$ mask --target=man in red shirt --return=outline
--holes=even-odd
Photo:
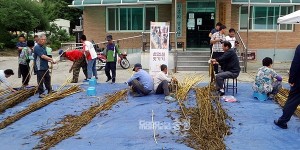
[[[88,77],[87,74],[87,64],[85,56],[83,52],[79,50],[70,50],[72,51],[63,52],[63,55],[62,53],[61,57],[65,57],[70,60],[73,61],[73,64],[69,71],[69,73],[71,73],[73,69],[73,78],[71,83],[77,83],[78,81],[79,74],[80,70],[81,67],[86,78]]]

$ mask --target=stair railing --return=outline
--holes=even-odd
[[[244,42],[241,37],[240,33],[237,31],[236,34],[237,32],[236,36],[237,34],[237,39],[240,44],[238,48],[238,52],[239,56],[241,56],[243,63],[244,68],[243,71],[246,72],[247,72],[247,65],[246,67],[248,59],[247,58],[247,52],[246,54],[247,48]]]

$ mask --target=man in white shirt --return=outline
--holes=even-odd
[[[7,88],[13,92],[17,91],[13,89],[10,85],[10,84],[7,80],[7,78],[14,74],[13,70],[9,69],[5,69],[7,70],[0,70],[0,85],[6,89]]]
[[[92,43],[91,42],[86,40],[86,36],[84,35],[82,35],[80,39],[83,44],[83,50],[87,60],[87,67],[88,79],[92,79],[90,78],[93,76],[97,79],[98,79],[97,75],[96,64],[97,54]]]
[[[164,94],[165,96],[165,100],[173,101],[177,100],[171,96],[170,93],[168,85],[172,80],[172,79],[177,80],[174,78],[168,78],[167,75],[168,68],[167,70],[167,65],[163,64],[159,67],[161,68],[161,72],[158,73],[154,78],[154,90],[156,94]]]
[[[232,46],[233,47],[230,47],[235,49],[238,45],[238,41],[236,40],[235,33],[235,29],[231,28],[230,27],[228,36],[225,37],[225,40],[230,42]]]

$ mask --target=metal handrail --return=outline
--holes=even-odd
[[[247,48],[242,38],[241,37],[240,33],[238,31],[236,32],[238,37],[238,38],[241,42],[243,47],[243,51],[244,57],[243,56],[244,63],[243,61],[244,65],[244,72],[247,72],[247,65],[246,67],[248,59],[247,58]]]
[[[246,48],[245,43],[243,41],[241,37],[239,32],[237,30],[236,34],[237,32],[237,35],[241,42],[244,48],[245,50]]]

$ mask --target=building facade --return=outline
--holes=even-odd
[[[238,31],[245,45],[249,46],[249,51],[256,51],[259,60],[259,56],[272,56],[275,46],[277,58],[281,60],[285,60],[292,57],[294,48],[300,43],[300,26],[291,24],[278,26],[277,21],[278,17],[283,16],[300,9],[300,0],[250,0],[250,4],[248,0],[100,0],[74,0],[70,7],[76,7],[83,10],[83,24],[84,34],[86,34],[88,39],[101,42],[105,41],[106,35],[111,34],[116,39],[122,39],[137,36],[140,38],[131,38],[127,40],[121,40],[120,44],[123,49],[141,49],[143,42],[147,43],[149,40],[150,21],[161,22],[170,22],[171,27],[170,32],[171,42],[172,48],[179,47],[183,46],[186,50],[208,50],[210,40],[208,36],[210,30],[214,28],[216,22],[220,22],[226,25],[227,29],[232,28]],[[278,41],[276,45],[276,39],[277,29],[278,27]],[[250,7],[250,15],[247,14]],[[144,38],[139,37],[144,34]],[[248,24],[248,17],[249,15],[249,27]],[[288,57],[282,57],[283,54]]]

